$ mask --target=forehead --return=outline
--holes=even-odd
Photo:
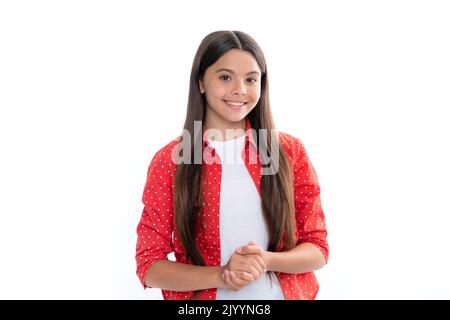
[[[214,72],[220,68],[227,68],[231,69],[235,72],[244,74],[251,71],[256,71],[261,72],[261,71],[256,60],[250,52],[242,50],[236,49],[231,49],[220,57],[212,66]]]

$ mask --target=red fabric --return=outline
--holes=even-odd
[[[148,169],[147,177],[142,198],[144,206],[140,221],[137,227],[136,261],[137,265],[137,275],[145,290],[147,287],[144,281],[147,270],[156,260],[168,260],[167,254],[174,252],[177,262],[187,263],[183,250],[175,232],[174,215],[174,182],[176,165],[172,160],[172,151],[179,143],[178,137],[157,152],[152,159]],[[325,219],[320,200],[320,188],[316,173],[307,155],[304,147],[300,139],[279,131],[280,146],[288,157],[292,168],[294,183],[294,198],[297,230],[296,234],[297,244],[308,242],[317,246],[321,250],[327,262],[329,252]],[[203,129],[204,142],[203,147],[204,161],[202,167],[203,204],[205,229],[203,230],[197,226],[197,240],[196,244],[207,266],[220,266],[220,232],[219,228],[221,169],[221,164],[213,149],[208,143]],[[300,274],[276,273],[278,279],[286,300],[315,299],[319,288],[314,272]],[[251,125],[247,117],[245,145],[243,157],[247,168],[260,194],[261,164],[254,139],[250,133]],[[161,290],[165,300],[175,300],[190,299],[195,292],[181,292],[166,290]],[[215,300],[217,289],[205,289],[198,299],[203,300]]]

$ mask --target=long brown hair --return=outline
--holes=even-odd
[[[241,31],[217,31],[211,33],[204,38],[199,46],[192,65],[186,118],[183,132],[188,132],[191,138],[191,162],[177,164],[174,188],[174,206],[175,222],[178,238],[187,256],[195,265],[206,266],[205,262],[195,243],[197,216],[202,209],[202,192],[201,188],[202,164],[196,164],[194,160],[194,152],[195,138],[202,139],[202,135],[194,132],[194,121],[205,121],[206,107],[206,97],[200,93],[199,80],[203,80],[206,69],[213,64],[224,54],[231,49],[238,49],[247,51],[253,55],[261,70],[261,95],[258,103],[247,116],[253,130],[266,129],[269,133],[275,127],[270,108],[267,66],[262,50],[253,38]],[[293,193],[293,182],[291,170],[287,157],[280,147],[278,138],[272,140],[272,136],[268,134],[258,145],[263,144],[265,151],[270,158],[273,145],[279,150],[279,167],[275,174],[262,175],[260,186],[263,214],[269,230],[269,240],[268,251],[274,252],[280,244],[280,251],[285,251],[295,247],[295,213]],[[203,290],[197,290],[191,299],[197,298]],[[274,276],[273,271],[268,274],[273,282]],[[261,156],[261,149],[257,150]]]

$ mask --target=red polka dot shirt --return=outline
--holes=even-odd
[[[173,160],[172,150],[179,144],[178,137],[156,152],[149,165],[142,200],[144,207],[137,228],[136,260],[137,266],[136,273],[144,289],[149,287],[145,284],[145,276],[149,267],[158,260],[168,260],[168,254],[173,252],[177,262],[188,263],[176,233],[174,221],[174,182],[176,165]],[[320,188],[317,176],[300,139],[279,131],[279,139],[281,147],[289,159],[293,173],[297,244],[308,242],[318,246],[327,261],[329,252],[325,219],[320,200]],[[220,266],[220,233],[219,228],[221,169],[220,161],[216,157],[214,149],[209,145],[203,128],[203,149],[204,161],[202,165],[202,178],[203,206],[205,229],[197,228],[197,246],[207,266]],[[319,289],[319,285],[314,273],[291,274],[280,272],[275,272],[286,300],[311,300],[315,298]],[[260,194],[260,183],[262,166],[252,134],[250,121],[246,118],[246,136],[243,156],[245,164]],[[168,300],[177,300],[190,299],[195,292],[181,292],[162,289],[163,299]],[[203,290],[198,300],[215,300],[217,288]]]

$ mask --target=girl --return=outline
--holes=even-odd
[[[267,65],[263,53],[258,44],[248,35],[239,31],[218,31],[205,36],[195,56],[191,72],[188,107],[183,133],[158,151],[151,160],[142,198],[144,207],[137,231],[136,259],[138,276],[144,288],[161,287],[164,299],[315,299],[319,286],[313,271],[323,267],[328,261],[327,231],[320,198],[320,188],[316,173],[299,138],[276,130],[270,109]],[[168,260],[167,254],[175,253],[176,262]]]

